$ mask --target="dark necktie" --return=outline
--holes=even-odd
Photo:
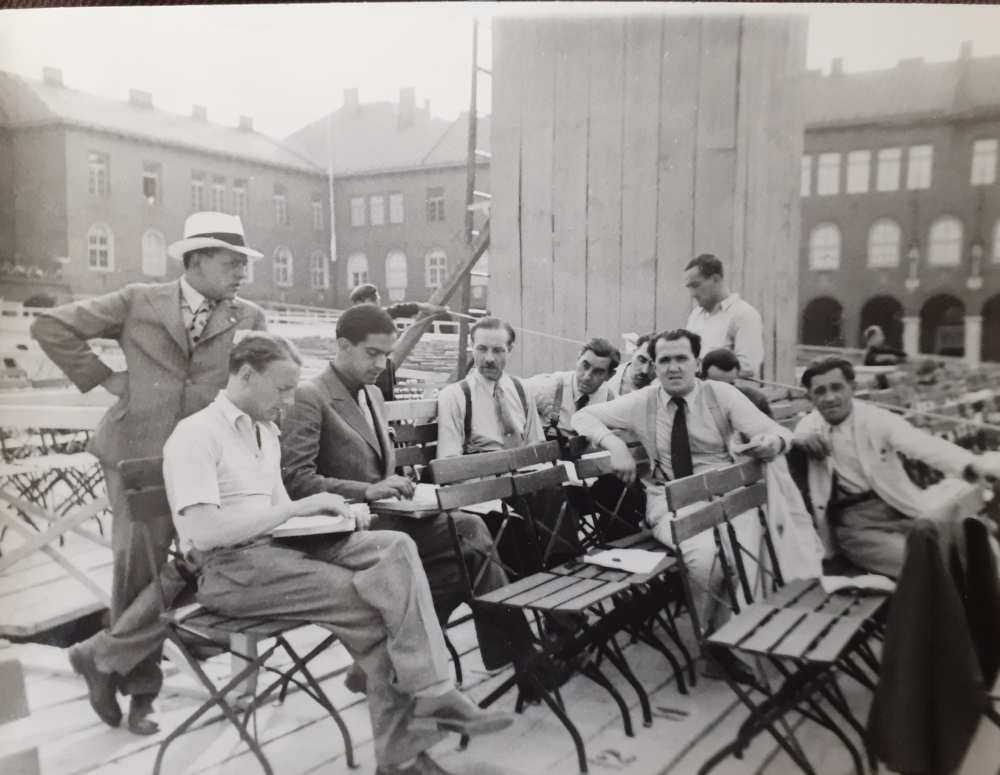
[[[578,411],[588,405],[591,397],[587,394],[582,394],[575,402],[575,410]]]
[[[693,474],[693,464],[686,418],[686,400],[680,397],[672,397],[671,402],[675,404],[676,410],[673,420],[671,432],[671,465],[674,479],[685,477]]]

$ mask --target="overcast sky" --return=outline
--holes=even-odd
[[[427,4],[400,5],[200,6],[0,10],[0,69],[38,78],[44,64],[62,68],[67,86],[115,98],[125,98],[130,87],[152,92],[157,107],[187,113],[192,103],[208,105],[210,120],[233,124],[239,114],[253,115],[257,130],[281,137],[341,104],[343,88],[358,87],[362,101],[397,100],[400,86],[415,86],[419,105],[429,99],[433,113],[451,119],[468,106],[471,20],[478,16],[486,26],[481,40],[486,58],[489,54],[488,20],[498,14],[621,13],[624,6],[570,5]],[[809,17],[808,66],[828,68],[831,58],[842,57],[848,71],[893,66],[900,58],[923,57],[932,62],[956,58],[962,40],[972,40],[975,55],[1000,55],[1000,6],[854,5],[750,5],[749,12],[804,13]],[[665,13],[731,13],[734,6],[661,6]],[[658,8],[646,3],[632,10],[647,14]]]

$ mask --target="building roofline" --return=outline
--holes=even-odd
[[[387,175],[405,173],[410,173],[449,169],[454,168],[465,169],[466,165],[465,161],[455,161],[451,162],[443,162],[387,168],[358,170],[349,172],[338,173],[335,169],[333,176],[335,180],[346,178],[362,177],[378,175]],[[489,166],[489,160],[479,160],[476,165],[480,167]]]
[[[983,106],[961,111],[941,111],[901,114],[886,114],[882,116],[847,117],[829,121],[809,123],[805,127],[806,133],[830,130],[864,128],[900,128],[920,124],[952,123],[958,121],[988,120],[1000,118],[1000,105],[995,106]]]

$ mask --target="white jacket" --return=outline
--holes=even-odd
[[[901,416],[858,400],[854,400],[852,414],[845,422],[853,422],[859,459],[871,482],[874,493],[891,507],[912,518],[938,516],[937,511],[943,502],[973,487],[965,483],[946,480],[922,491],[908,476],[897,453],[902,453],[909,458],[920,460],[952,477],[961,477],[966,467],[977,459],[972,453],[952,443],[916,428]],[[833,549],[827,514],[833,484],[833,466],[831,457],[821,460],[809,459],[808,484],[817,528],[827,547],[828,555]],[[829,443],[831,427],[815,408],[797,424],[796,433],[817,433]]]

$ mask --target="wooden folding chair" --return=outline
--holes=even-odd
[[[680,551],[679,565],[700,646],[706,653],[719,656],[743,654],[773,667],[782,684],[772,691],[760,670],[753,688],[742,685],[729,659],[716,658],[728,684],[751,712],[733,740],[705,762],[698,773],[706,773],[730,754],[739,755],[759,733],[767,731],[805,774],[815,772],[784,719],[794,711],[830,730],[847,747],[859,775],[864,775],[863,757],[833,716],[838,715],[864,741],[864,729],[852,713],[836,679],[844,673],[872,691],[879,666],[868,640],[879,635],[880,627],[875,617],[885,603],[885,597],[866,597],[855,594],[826,594],[816,578],[784,583],[766,518],[767,490],[760,464],[754,461],[670,482],[666,486],[667,502],[674,515],[670,526],[675,546],[710,531],[715,541],[723,591],[720,599],[711,588],[707,592],[731,610],[732,617],[715,632],[706,632],[694,601],[695,580]],[[743,546],[732,520],[751,511],[756,513],[762,540],[755,546]],[[754,700],[753,691],[764,693],[764,700]],[[868,751],[869,762],[874,768],[874,759]]]
[[[273,775],[273,771],[256,738],[256,712],[276,690],[283,701],[288,684],[293,683],[326,710],[337,726],[344,741],[346,761],[351,768],[356,767],[349,729],[307,666],[310,661],[338,639],[331,634],[304,656],[300,656],[286,638],[288,632],[311,624],[304,621],[218,616],[199,605],[175,611],[166,610],[174,601],[164,600],[158,570],[151,574],[165,608],[160,618],[165,628],[165,635],[183,657],[191,674],[196,676],[209,697],[161,742],[154,766],[154,775],[159,775],[167,747],[215,706],[232,723],[268,775]],[[125,493],[134,522],[143,542],[151,568],[159,568],[146,523],[172,517],[163,482],[161,458],[124,460],[119,466]],[[218,688],[190,651],[191,641],[219,648],[230,654],[240,667]],[[241,715],[230,701],[228,694],[241,686],[249,687],[253,693]],[[280,650],[291,660],[292,665],[282,670],[267,665],[267,660]],[[262,670],[277,675],[262,691],[257,686],[257,675]],[[251,718],[254,722],[253,735],[249,729]]]

